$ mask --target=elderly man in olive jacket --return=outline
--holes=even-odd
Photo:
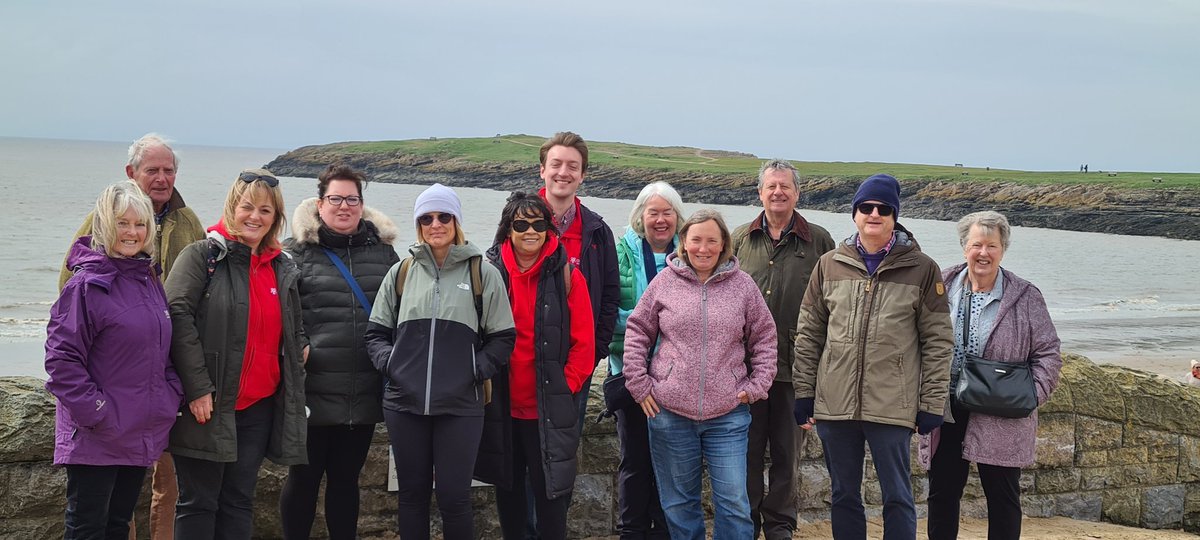
[[[796,209],[799,196],[799,172],[786,160],[771,160],[763,163],[758,176],[758,193],[764,209],[754,220],[737,228],[732,235],[733,250],[743,271],[751,275],[762,293],[776,325],[778,346],[777,371],[767,399],[750,404],[751,420],[747,458],[747,485],[756,539],[760,531],[769,540],[790,539],[796,526],[798,508],[796,456],[804,440],[793,419],[794,390],[792,380],[793,347],[796,323],[804,293],[812,270],[820,256],[834,248],[835,244],[827,230],[806,220]],[[763,471],[768,444],[771,457],[768,483],[764,494]]]
[[[953,340],[945,287],[937,264],[920,250],[911,233],[897,222],[900,206],[900,187],[895,178],[883,174],[870,177],[860,185],[851,206],[857,232],[820,259],[809,282],[799,316],[795,346],[793,376],[797,399],[794,413],[798,424],[813,423],[821,439],[832,488],[831,521],[835,539],[866,539],[866,524],[861,492],[864,445],[869,445],[883,497],[884,538],[916,538],[916,516],[910,481],[910,443],[914,428],[923,435],[941,425],[948,393]]]
[[[165,282],[176,259],[186,246],[205,237],[204,229],[195,213],[187,206],[175,187],[178,159],[174,151],[161,136],[151,133],[140,138],[129,147],[125,172],[128,178],[136,183],[151,199],[155,215],[156,232],[153,241],[156,248],[154,256],[155,262],[162,270],[160,278]],[[154,467],[152,479],[152,493],[149,524],[149,532],[151,540],[169,540],[173,538],[175,507],[178,496],[173,460],[170,453],[164,452]],[[93,215],[89,213],[75,234],[71,244],[80,237],[92,234]],[[64,260],[58,285],[60,290],[74,273]],[[136,527],[131,523],[129,539],[136,538]]]

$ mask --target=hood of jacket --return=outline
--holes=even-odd
[[[442,264],[443,269],[457,264],[464,263],[473,256],[481,256],[485,253],[476,245],[469,242],[457,245],[451,245],[449,252]],[[435,265],[435,261],[431,249],[427,244],[421,243],[414,243],[409,247],[408,251],[415,261],[420,261],[426,264]]]
[[[82,269],[87,269],[86,278],[86,283],[98,285],[106,289],[110,287],[117,274],[125,272],[149,271],[154,262],[148,257],[127,258],[115,257],[109,257],[106,253],[92,249],[92,236],[81,236],[72,245],[67,257],[68,267],[77,272]]]
[[[312,197],[301,202],[294,211],[291,222],[292,236],[297,242],[313,244],[319,243],[319,232],[323,224],[319,217],[317,210],[317,197]],[[390,245],[394,244],[399,235],[399,231],[394,222],[383,213],[368,206],[364,205],[359,231],[354,234],[364,234],[364,222],[373,225],[382,243]]]

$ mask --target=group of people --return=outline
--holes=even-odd
[[[151,133],[130,146],[126,181],[105,188],[67,255],[46,343],[47,389],[58,399],[55,462],[67,471],[66,538],[125,538],[146,472],[152,468],[151,538],[250,538],[257,472],[265,458],[290,467],[278,505],[285,538],[310,537],[322,480],[326,487],[324,515],[330,539],[356,538],[360,479],[376,424],[385,422],[397,468],[397,527],[402,539],[430,538],[430,500],[436,495],[445,539],[475,539],[471,480],[496,485],[496,507],[504,539],[565,539],[590,380],[606,357],[605,407],[616,416],[620,444],[618,530],[622,539],[704,539],[706,532],[701,496],[702,468],[711,479],[714,539],[791,538],[799,510],[796,456],[809,429],[820,435],[832,488],[832,523],[836,539],[866,538],[861,484],[867,446],[883,490],[885,539],[916,537],[909,450],[914,430],[920,435],[920,462],[929,469],[929,537],[955,538],[959,504],[971,462],[977,463],[989,510],[989,539],[1020,537],[1020,468],[1033,463],[1037,417],[1011,419],[970,412],[951,393],[966,354],[1033,362],[1039,404],[1056,388],[1060,363],[1056,334],[1038,289],[1000,266],[1010,235],[1009,223],[995,211],[970,214],[958,223],[965,263],[941,271],[899,221],[900,185],[891,175],[873,175],[860,185],[850,206],[857,232],[841,242],[797,212],[800,173],[786,160],[764,162],[756,185],[764,211],[732,232],[718,212],[702,208],[685,218],[680,194],[666,182],[651,182],[637,196],[622,238],[576,196],[589,168],[587,143],[567,131],[547,140],[538,153],[542,189],[508,196],[489,246],[466,240],[462,202],[451,188],[435,183],[414,200],[415,241],[403,258],[397,252],[398,225],[365,203],[363,173],[333,163],[318,178],[316,196],[297,205],[286,242],[283,195],[277,178],[267,169],[244,169],[232,183],[221,215],[207,229],[174,188],[178,159],[166,141]]]

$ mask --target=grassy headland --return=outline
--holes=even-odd
[[[863,162],[794,162],[801,174],[800,207],[837,212],[846,212],[859,181],[875,173],[887,172],[901,179],[905,215],[917,218],[955,220],[972,211],[991,209],[1005,213],[1014,225],[1200,240],[1200,173],[1106,172],[1043,172],[936,165]],[[344,162],[364,171],[375,181],[415,184],[443,183],[448,185],[506,190],[529,189],[541,184],[537,177],[538,150],[545,138],[526,134],[491,137],[336,143],[298,148],[273,160],[267,167],[279,175],[315,177],[330,163]],[[756,173],[764,159],[750,154],[683,147],[652,147],[613,142],[589,142],[590,167],[581,195],[631,199],[650,181],[669,181],[688,202],[757,205]]]

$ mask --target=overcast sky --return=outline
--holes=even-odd
[[[799,160],[929,163],[1072,171],[1085,162],[1094,170],[1200,171],[1200,2],[1193,0],[1015,0],[633,1],[579,2],[452,0],[430,2],[328,1],[97,1],[1,0],[0,5],[0,135],[128,141],[148,131],[162,132],[181,143],[281,148],[340,141],[576,131],[587,139],[732,150]]]

